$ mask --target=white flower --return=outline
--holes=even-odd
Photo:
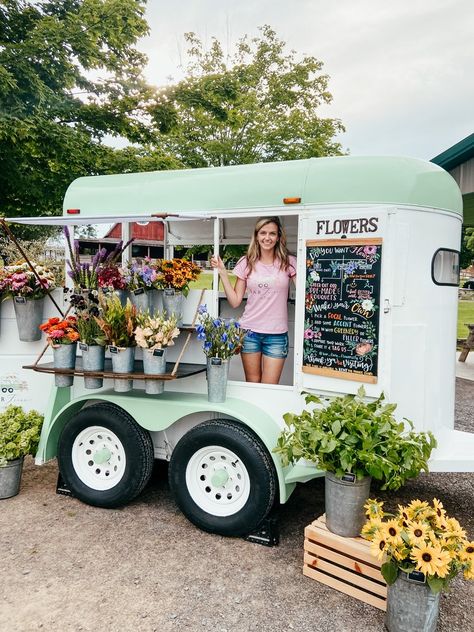
[[[318,281],[320,280],[320,276],[318,272],[314,270],[310,273],[311,280],[312,279],[314,281]]]
[[[366,311],[372,311],[374,307],[374,304],[372,299],[366,299],[362,301],[362,308]]]

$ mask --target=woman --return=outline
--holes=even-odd
[[[240,322],[243,328],[248,329],[241,352],[246,381],[259,383],[278,384],[288,350],[288,319],[287,300],[290,279],[295,280],[296,272],[296,258],[288,253],[284,230],[278,217],[266,217],[258,219],[246,256],[239,260],[234,270],[236,281],[233,288],[229,279],[227,271],[220,257],[211,257],[211,267],[217,268],[229,304],[234,308],[239,307],[247,290],[247,303]]]

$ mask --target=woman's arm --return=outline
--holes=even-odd
[[[237,278],[233,288],[226,269],[221,257],[212,256],[210,260],[211,267],[217,269],[219,275],[228,301],[231,307],[236,308],[241,304],[246,288],[246,283],[243,279]]]

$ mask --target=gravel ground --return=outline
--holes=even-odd
[[[135,502],[119,510],[104,510],[87,506],[72,498],[55,494],[57,468],[54,462],[38,468],[27,458],[25,465],[20,496],[1,501],[0,522],[0,632],[59,631],[137,631],[212,630],[216,632],[276,631],[320,632],[368,632],[383,629],[383,612],[302,576],[303,528],[323,512],[324,487],[322,478],[299,486],[287,504],[279,508],[276,514],[280,530],[280,546],[269,548],[240,539],[223,538],[199,531],[180,514],[169,492],[164,464],[158,467],[145,491]],[[389,509],[415,498],[430,500],[435,496],[442,500],[449,514],[458,518],[472,539],[474,535],[474,497],[473,474],[435,473],[421,476],[394,494],[377,493]],[[457,577],[450,592],[441,596],[439,632],[474,630],[474,584]],[[458,378],[456,396],[457,429],[474,432],[474,382]]]

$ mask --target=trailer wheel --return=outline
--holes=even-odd
[[[107,508],[117,507],[127,503],[140,493],[150,478],[154,460],[154,451],[150,435],[127,413],[114,405],[101,404],[85,408],[69,419],[64,427],[59,440],[58,461],[61,474],[74,496],[87,504]]]
[[[206,531],[227,536],[243,536],[253,531],[266,516],[272,507],[276,491],[276,476],[270,455],[255,435],[244,426],[225,420],[214,420],[200,424],[183,436],[172,453],[169,469],[169,483],[179,508],[193,524]]]

